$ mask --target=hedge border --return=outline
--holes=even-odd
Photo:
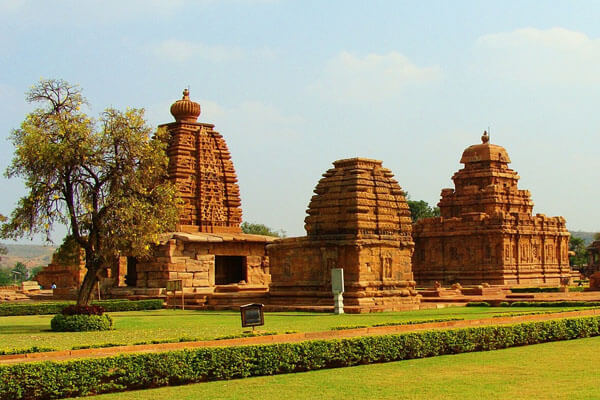
[[[596,336],[600,335],[600,316],[595,316],[496,326],[477,327],[449,330],[436,330],[381,336],[370,336],[337,340],[325,340],[252,346],[219,347],[146,354],[134,354],[95,359],[86,359],[63,362],[47,362],[18,364],[0,367],[0,400],[26,399],[31,400],[54,399],[199,382],[261,376],[411,359],[478,351],[486,351],[526,345]]]
[[[73,302],[51,302],[49,303],[20,303],[22,304],[8,303],[0,304],[0,316],[14,316],[37,315],[48,315],[61,313],[64,308],[76,304]],[[116,300],[93,301],[91,305],[98,305],[103,307],[106,312],[133,311],[150,310],[162,309],[163,305],[163,299],[157,299],[138,300],[134,301],[123,299]]]
[[[499,303],[495,302],[471,301],[466,304],[467,307],[595,307],[593,308],[600,307],[600,301],[524,301],[516,300],[511,302],[503,301]]]

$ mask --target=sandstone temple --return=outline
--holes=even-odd
[[[331,274],[332,268],[344,268],[344,307],[346,312],[362,312],[417,309],[422,299],[414,287],[449,285],[556,285],[571,275],[568,259],[569,234],[563,217],[547,217],[542,214],[532,215],[533,206],[529,191],[517,189],[519,175],[508,167],[510,160],[504,148],[490,143],[486,132],[482,137],[482,143],[468,147],[459,161],[465,166],[453,175],[455,189],[441,189],[440,217],[423,219],[413,225],[404,193],[390,171],[377,160],[354,158],[335,161],[316,186],[305,217],[306,237],[278,239],[268,236],[243,234],[240,227],[242,212],[236,173],[225,140],[212,124],[200,122],[201,106],[190,100],[187,88],[170,109],[175,121],[158,126],[168,132],[169,179],[175,184],[183,204],[175,232],[167,233],[149,260],[122,257],[100,279],[103,290],[113,297],[164,296],[168,281],[181,279],[187,305],[211,308],[225,308],[251,302],[263,302],[272,310],[333,309]],[[54,296],[73,297],[84,275],[85,267],[80,254],[69,266],[55,260],[37,277],[45,288],[55,282],[59,287]],[[597,267],[600,251],[596,251],[593,261]]]
[[[183,203],[176,232],[170,233],[163,243],[157,247],[153,259],[146,261],[129,258],[119,266],[120,271],[113,275],[126,276],[125,284],[137,294],[159,294],[169,280],[183,280],[184,292],[197,294],[197,304],[205,304],[208,297],[218,297],[220,292],[224,295],[248,291],[266,293],[270,281],[269,266],[265,248],[274,238],[266,236],[243,234],[240,227],[242,213],[240,195],[236,175],[229,151],[222,135],[214,130],[214,125],[197,121],[201,111],[200,105],[190,100],[187,88],[181,100],[176,101],[170,109],[175,121],[158,127],[168,130],[170,139],[167,151],[169,158],[168,176],[175,184]]]
[[[484,132],[482,143],[468,147],[463,153],[460,162],[465,166],[452,177],[455,189],[442,189],[439,204],[441,217],[422,219],[415,224],[413,234],[416,249],[413,259],[413,269],[418,286],[430,286],[437,282],[444,284],[460,283],[470,285],[485,283],[501,285],[558,285],[561,279],[570,277],[568,254],[569,235],[563,217],[548,217],[542,214],[532,215],[533,205],[529,191],[517,189],[519,177],[516,172],[508,167],[510,160],[505,148],[490,143],[488,134]]]
[[[288,305],[332,306],[331,268],[343,268],[345,284],[344,303],[346,312],[367,312],[371,311],[417,309],[420,305],[411,268],[411,257],[414,245],[411,236],[411,223],[410,212],[402,190],[389,170],[383,167],[381,161],[359,158],[334,161],[334,168],[327,171],[317,185],[309,205],[305,221],[306,237],[281,239],[267,246],[270,260],[271,281],[269,304],[281,308]]]

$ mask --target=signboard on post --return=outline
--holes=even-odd
[[[332,290],[334,297],[334,314],[344,314],[343,302],[344,282],[344,276],[342,268],[332,268],[331,271],[331,278]]]
[[[181,306],[183,311],[184,309],[184,302],[183,281],[181,280],[170,280],[168,281],[167,282],[166,288],[167,302],[167,309],[169,306],[169,292],[173,292],[173,299],[176,295],[178,290],[179,291],[181,292]],[[174,309],[176,306],[174,303],[173,305]]]
[[[255,326],[260,326],[264,325],[264,310],[263,312],[264,304],[254,303],[240,306],[241,319],[242,323],[242,327],[252,326],[253,330]]]

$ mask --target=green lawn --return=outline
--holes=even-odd
[[[0,350],[27,348],[34,346],[61,349],[70,349],[74,346],[114,343],[132,344],[154,340],[173,339],[184,337],[210,339],[242,333],[239,313],[231,311],[205,311],[155,310],[147,311],[110,313],[115,321],[115,330],[106,332],[91,332],[59,333],[49,331],[51,316],[22,316],[0,317]],[[449,318],[463,318],[467,319],[484,318],[506,313],[567,310],[572,308],[527,307],[523,308],[457,307],[439,309],[423,310],[418,311],[337,315],[322,313],[266,313],[263,331],[282,333],[293,331],[322,331],[341,326],[371,325],[380,323]]]
[[[600,399],[599,379],[600,359],[594,349],[600,348],[600,337],[586,339],[542,344],[487,352],[470,353],[363,366],[229,381],[212,382],[182,386],[86,397],[97,400],[122,400],[126,399],[159,400],[175,398],[179,400],[212,399],[287,399],[426,399],[430,400],[471,399]]]

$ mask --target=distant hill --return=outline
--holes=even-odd
[[[0,267],[13,267],[18,262],[23,263],[27,268],[31,268],[42,265],[46,265],[50,263],[52,255],[57,248],[53,246],[31,245],[10,244],[4,243],[9,253],[5,255],[0,255]]]
[[[597,232],[593,232],[573,231],[568,231],[570,232],[572,236],[581,238],[585,241],[586,245],[590,245],[589,244],[594,241],[594,236]]]

